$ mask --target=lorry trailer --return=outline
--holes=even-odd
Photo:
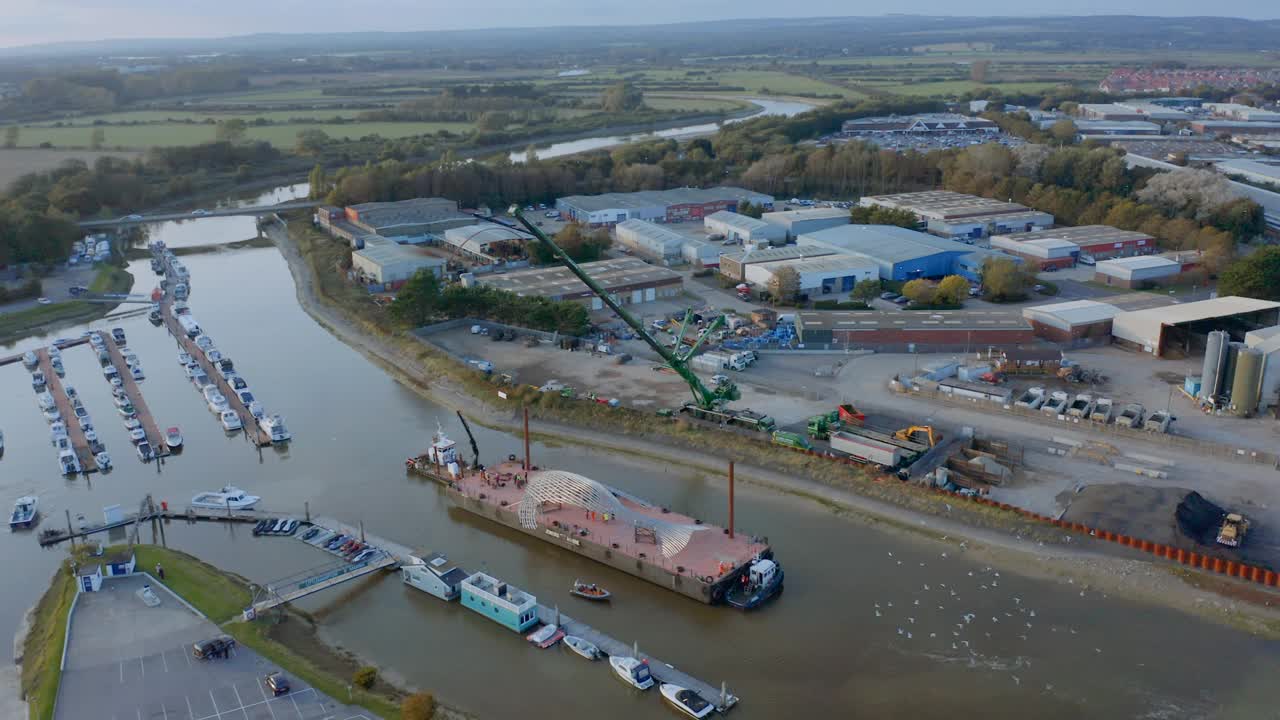
[[[830,435],[830,444],[832,449],[860,461],[876,464],[891,469],[899,467],[907,457],[903,449],[894,445],[869,438],[852,434],[842,431],[836,431]]]

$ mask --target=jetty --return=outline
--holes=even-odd
[[[56,341],[51,344],[61,350],[84,344],[88,342],[87,335],[86,336],[74,339],[67,339]],[[24,353],[20,353],[12,355],[0,357],[0,367],[19,362],[21,361]]]
[[[96,460],[90,449],[79,419],[75,417],[70,400],[67,398],[62,381],[53,370],[50,357],[46,348],[42,348],[37,351],[39,367],[45,375],[48,392],[52,395],[67,430],[68,438],[81,466],[82,473],[91,473],[99,470]]]
[[[130,402],[134,407],[139,421],[146,435],[148,443],[157,457],[169,456],[170,451],[146,402],[124,358],[120,347],[108,333],[99,331],[98,335],[102,340],[111,360],[118,373]]]
[[[257,523],[262,520],[288,517],[291,513],[263,510],[243,510],[227,511],[188,507],[172,508],[163,503],[157,507],[145,500],[139,511],[126,513],[117,521],[87,524],[78,529],[71,526],[68,511],[68,523],[66,529],[46,528],[37,538],[42,547],[89,537],[96,534],[138,523],[162,520],[181,520],[191,522],[225,522],[243,524]]]

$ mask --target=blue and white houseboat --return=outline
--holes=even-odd
[[[537,604],[536,597],[498,579],[481,572],[476,572],[461,582],[461,604],[470,609],[517,633],[521,633],[538,622]]]

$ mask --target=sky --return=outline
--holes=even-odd
[[[1200,0],[1077,0],[1067,5],[1043,0],[985,0],[917,0],[905,6],[865,0],[801,0],[793,4],[773,0],[482,0],[227,0],[199,2],[192,0],[0,0],[0,47],[68,41],[132,38],[217,37],[265,32],[406,31],[597,24],[646,24],[717,19],[792,16],[871,16],[893,11],[924,15],[1024,15],[1059,14],[1216,15],[1259,19],[1280,17],[1280,6],[1273,0],[1221,0],[1208,6]]]

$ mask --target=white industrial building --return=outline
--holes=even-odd
[[[814,232],[851,223],[850,211],[844,209],[831,207],[829,208],[815,208],[764,213],[761,218],[765,222],[783,227],[788,240],[793,240],[802,234]]]
[[[1280,403],[1280,325],[1248,332],[1245,336],[1245,345],[1262,353],[1263,357],[1263,368],[1260,392],[1260,409],[1264,410]]]
[[[1019,204],[948,191],[924,191],[891,195],[867,196],[860,199],[859,205],[865,207],[878,207],[906,210],[915,214],[931,234],[949,238],[981,238],[990,235],[1008,234],[1038,230],[1051,226],[1055,216]]]
[[[681,255],[684,261],[692,265],[706,267],[719,267],[722,246],[697,239],[686,239],[681,251]]]
[[[1200,336],[1229,325],[1254,331],[1280,324],[1280,302],[1233,296],[1227,296],[1207,300],[1178,304],[1143,310],[1124,312],[1115,315],[1112,325],[1113,342],[1161,357],[1168,349],[1184,349],[1193,335]]]
[[[1280,112],[1273,111],[1235,103],[1204,103],[1202,107],[1210,111],[1217,117],[1248,122],[1271,122],[1280,121]]]
[[[364,247],[352,253],[352,269],[368,282],[387,286],[392,289],[413,277],[420,270],[429,269],[438,277],[442,276],[446,263],[444,259],[427,255],[419,250],[386,240],[375,241],[367,237]]]
[[[472,261],[484,264],[496,264],[507,258],[523,256],[526,244],[533,240],[533,236],[520,230],[495,223],[479,223],[450,229],[444,232],[442,246]]]
[[[1152,283],[1176,278],[1182,271],[1182,263],[1157,255],[1109,259],[1097,262],[1095,268],[1095,281],[1112,286],[1127,288],[1140,288]]]
[[[722,235],[726,238],[745,244],[770,245],[782,245],[786,243],[787,235],[784,227],[730,211],[718,211],[704,218],[704,225],[709,233]]]
[[[679,264],[682,260],[681,250],[686,240],[684,236],[648,221],[636,219],[630,219],[616,225],[615,231],[618,242],[639,256],[667,264]]]
[[[1120,312],[1119,308],[1109,304],[1090,300],[1076,300],[1023,308],[1022,314],[1031,324],[1036,336],[1054,342],[1067,345],[1090,341],[1102,342],[1109,339],[1112,333],[1113,318]]]
[[[838,254],[802,259],[797,258],[770,262],[749,264],[745,266],[745,281],[757,289],[767,291],[775,274],[783,268],[793,268],[799,275],[799,293],[814,298],[829,294],[848,294],[859,281],[879,277],[879,265],[869,258],[852,254]]]
[[[1000,249],[1023,258],[1028,264],[1040,269],[1051,267],[1070,267],[1074,265],[1079,253],[1079,246],[1070,241],[1053,238],[1043,238],[1022,240],[1020,235],[994,236],[990,239],[991,248]]]

